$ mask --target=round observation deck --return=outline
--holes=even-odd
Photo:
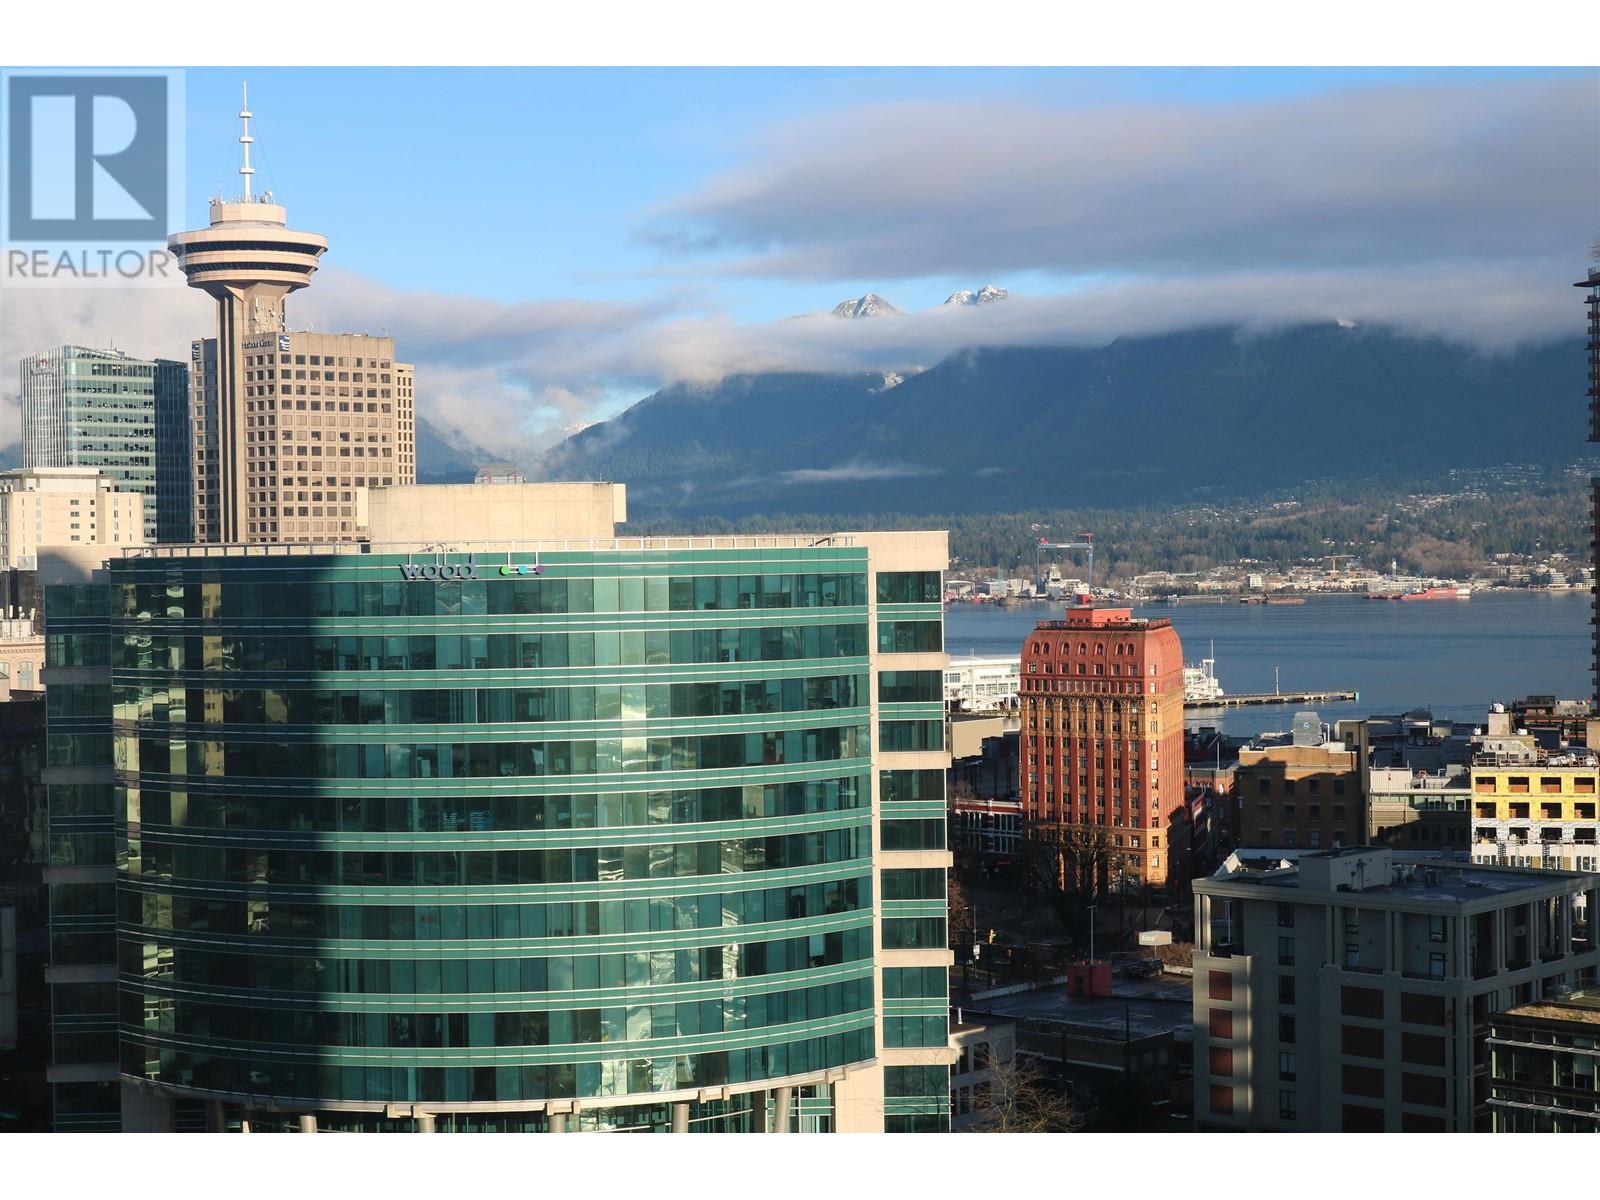
[[[291,291],[306,287],[329,243],[324,235],[288,229],[284,207],[268,203],[250,201],[231,203],[212,202],[210,227],[171,235],[167,248],[175,255],[191,286],[209,290],[273,283]]]

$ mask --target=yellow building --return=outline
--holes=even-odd
[[[1592,871],[1600,869],[1600,767],[1592,751],[1576,750],[1557,755],[1535,756],[1524,762],[1509,762],[1488,755],[1471,767],[1471,789],[1474,861]]]
[[[33,570],[40,548],[99,545],[139,546],[145,543],[142,493],[116,490],[118,481],[92,467],[41,467],[0,473],[0,566]]]

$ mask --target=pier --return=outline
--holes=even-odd
[[[1186,699],[1184,705],[1185,710],[1193,710],[1265,705],[1318,704],[1360,700],[1358,691],[1291,691],[1287,692],[1229,694],[1214,698],[1190,700]]]

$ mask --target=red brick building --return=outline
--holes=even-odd
[[[1102,888],[1120,878],[1156,885],[1166,881],[1172,844],[1168,826],[1185,812],[1182,648],[1179,637],[1167,619],[1134,619],[1130,608],[1069,608],[1065,620],[1040,622],[1023,646],[1021,704],[1021,792],[1025,828],[1030,836],[1096,848],[1095,877]]]

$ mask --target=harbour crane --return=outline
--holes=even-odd
[[[1041,596],[1045,594],[1042,576],[1042,563],[1043,553],[1048,550],[1081,550],[1086,552],[1086,586],[1092,596],[1094,551],[1093,532],[1081,532],[1076,536],[1083,540],[1053,542],[1041,537],[1035,545],[1035,594]]]

